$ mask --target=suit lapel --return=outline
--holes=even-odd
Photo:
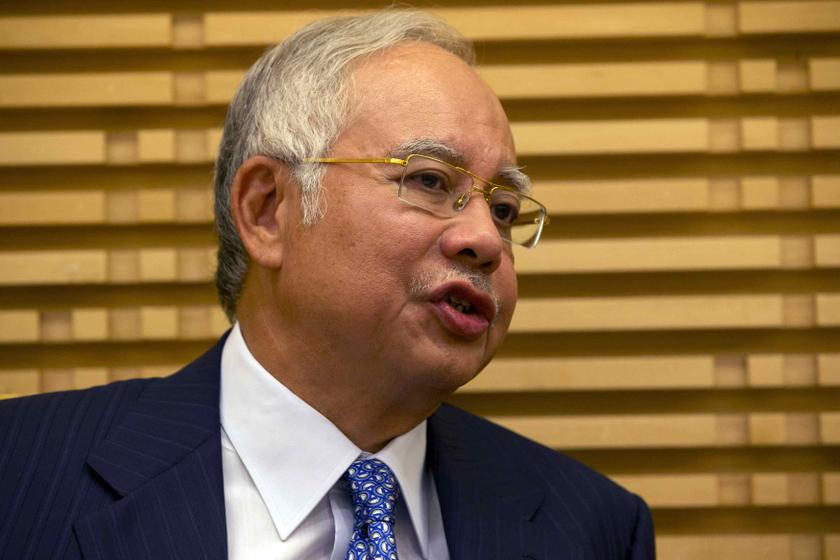
[[[447,543],[452,560],[495,558],[539,558],[535,551],[541,548],[540,536],[533,521],[545,497],[544,488],[535,480],[523,480],[523,470],[516,470],[516,458],[500,455],[495,441],[486,434],[486,429],[479,430],[470,425],[475,419],[445,405],[428,420],[427,459],[435,480],[443,519]]]
[[[221,353],[225,336],[210,351],[171,377],[150,382],[129,411],[113,426],[106,437],[89,456],[88,465],[116,494],[118,499],[109,506],[80,519],[74,527],[82,549],[87,558],[105,559],[226,558],[227,552],[219,420],[219,388]]]

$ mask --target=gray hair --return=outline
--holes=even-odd
[[[475,65],[475,54],[471,43],[456,30],[438,18],[418,10],[390,9],[354,17],[335,17],[311,23],[265,53],[247,72],[229,107],[214,172],[216,231],[219,242],[216,276],[216,287],[222,307],[230,320],[235,321],[236,307],[249,264],[249,259],[232,218],[230,199],[232,181],[241,164],[254,155],[266,155],[289,164],[301,191],[303,224],[311,225],[323,216],[320,189],[323,165],[299,165],[303,159],[325,155],[346,124],[348,113],[348,68],[355,60],[389,48],[403,41],[425,42],[441,47],[471,65]]]

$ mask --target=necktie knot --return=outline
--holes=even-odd
[[[374,458],[355,460],[344,474],[351,489],[355,521],[353,533],[346,560],[397,560],[396,544],[394,530],[396,503],[399,496],[399,486],[391,469],[383,462]]]

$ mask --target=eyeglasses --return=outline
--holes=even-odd
[[[531,249],[537,245],[544,225],[549,221],[545,206],[513,187],[490,182],[465,169],[431,156],[411,153],[405,159],[393,158],[309,158],[302,161],[306,163],[342,164],[363,163],[379,163],[399,165],[403,167],[398,194],[398,199],[443,218],[453,218],[466,207],[473,193],[480,192],[489,206],[492,219],[502,239]],[[476,182],[484,183],[484,187],[476,186]]]

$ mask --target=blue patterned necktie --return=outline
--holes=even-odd
[[[399,496],[399,486],[391,469],[383,462],[374,458],[357,460],[351,464],[344,476],[349,483],[352,496],[355,521],[354,529],[345,560],[398,560],[394,528],[396,502]]]

